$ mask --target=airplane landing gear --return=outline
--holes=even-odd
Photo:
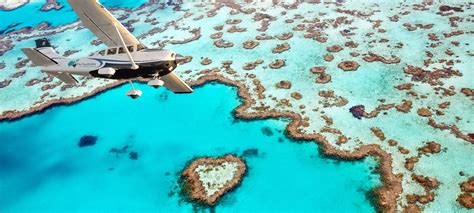
[[[156,78],[148,82],[148,85],[154,87],[155,89],[159,88],[164,85],[164,82],[160,79]]]
[[[132,88],[132,90],[128,91],[126,94],[126,96],[128,96],[132,98],[132,99],[136,99],[140,97],[142,95],[142,91],[138,90],[135,89],[132,82],[133,81],[129,81],[130,84]]]

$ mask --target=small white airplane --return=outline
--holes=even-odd
[[[190,93],[194,91],[173,72],[180,62],[186,60],[181,56],[172,51],[147,48],[134,36],[96,0],[67,0],[84,25],[94,33],[108,48],[108,49],[97,52],[93,56],[75,59],[70,59],[60,56],[52,47],[49,41],[45,38],[36,40],[36,48],[23,48],[22,50],[36,66],[40,66],[42,71],[61,80],[67,84],[75,84],[78,82],[73,75],[90,76],[98,78],[114,79],[119,80],[128,80],[133,88],[125,94],[134,99],[140,97],[142,92],[134,88],[131,80],[142,79],[147,79],[150,86],[157,88],[164,86],[176,93]]]

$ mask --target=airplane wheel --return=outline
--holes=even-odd
[[[142,91],[138,90],[131,90],[127,92],[126,95],[133,99],[137,99],[138,98],[142,95]]]
[[[164,82],[162,80],[158,79],[155,79],[150,81],[149,80],[148,85],[154,87],[156,89],[157,89],[164,85]]]

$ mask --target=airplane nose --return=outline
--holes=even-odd
[[[175,58],[176,63],[180,64],[185,62],[186,60],[186,58],[179,54],[177,54]]]

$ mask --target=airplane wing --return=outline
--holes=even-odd
[[[161,81],[162,79],[164,83],[164,86],[175,93],[190,93],[194,91],[181,79],[174,73],[176,72],[172,72],[161,77]]]
[[[127,47],[128,46],[135,45],[139,45],[140,43],[137,38],[130,33],[116,18],[112,16],[108,10],[96,0],[67,0],[75,12],[79,17],[82,23],[89,29],[105,44],[109,47],[114,47],[123,46],[121,42],[120,35],[121,35]],[[119,36],[117,32],[116,27],[120,33]]]
[[[63,72],[45,72],[59,79],[67,84],[75,84],[79,82],[71,75],[71,74]]]

